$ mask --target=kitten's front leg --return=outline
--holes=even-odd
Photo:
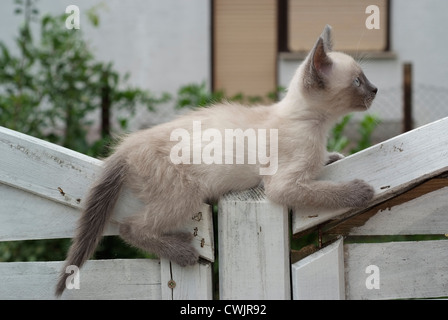
[[[338,183],[330,181],[303,181],[290,179],[282,181],[272,177],[267,178],[269,179],[265,179],[265,191],[268,198],[277,203],[292,208],[297,208],[305,205],[307,206],[338,209],[339,208],[346,208],[363,207],[367,205],[374,195],[374,189],[364,181],[358,179],[346,182]]]
[[[326,161],[325,165],[328,165],[339,160],[343,159],[345,156],[343,154],[336,152],[328,152],[327,155]]]

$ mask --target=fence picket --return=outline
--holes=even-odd
[[[160,299],[160,261],[152,259],[116,259],[112,260],[90,260],[80,271],[79,288],[66,289],[60,299]],[[9,262],[0,264],[0,300],[7,299],[55,299],[54,291],[58,276],[63,264],[62,262]]]
[[[267,200],[262,190],[257,188],[241,192],[228,194],[220,200],[218,213],[219,259],[220,299],[290,299],[290,279],[288,210]]]
[[[298,300],[345,300],[344,266],[343,245],[343,240],[339,239],[334,243],[303,259],[297,262],[292,265],[292,277],[293,299]]]
[[[212,266],[210,262],[200,262],[194,266],[182,267],[165,259],[161,259],[161,281],[162,299],[167,300],[210,300],[213,298],[212,283]]]
[[[446,273],[448,266],[448,241],[444,240],[434,241],[394,242],[382,243],[359,243],[346,245],[346,263],[347,299],[389,299],[412,298],[425,298],[448,297],[448,280]],[[368,286],[375,275],[377,279],[378,287]],[[376,274],[367,270],[369,266],[376,266]]]

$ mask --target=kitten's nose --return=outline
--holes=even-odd
[[[378,88],[376,87],[375,86],[372,90],[372,91],[375,95],[378,91]]]

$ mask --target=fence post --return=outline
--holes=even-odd
[[[412,130],[413,126],[412,121],[412,63],[405,63],[403,66],[403,130],[402,128],[403,133]]]
[[[220,199],[218,214],[219,270],[219,289],[220,299],[290,299],[291,295],[290,288],[289,223],[287,208],[280,206],[271,202],[266,198],[263,190],[259,188],[229,194]]]

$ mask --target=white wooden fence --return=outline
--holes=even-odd
[[[291,215],[288,210],[267,200],[261,188],[227,195],[220,200],[218,213],[219,299],[346,299],[439,298],[448,296],[448,243],[445,239],[448,231],[448,117],[392,139],[326,167],[321,178],[342,181],[361,178],[373,185],[377,193],[369,208],[361,210],[317,211],[311,208],[303,208]],[[0,241],[65,238],[72,237],[84,196],[101,166],[100,161],[43,141],[0,127]],[[183,268],[162,259],[135,259],[89,260],[80,272],[80,289],[65,290],[62,299],[213,299],[212,271],[215,255],[211,208],[205,204],[200,212],[193,212],[190,224],[184,228],[195,234],[195,244],[202,257],[199,265]],[[54,288],[62,262],[0,262],[0,299],[53,299]],[[105,233],[109,235],[118,234],[116,222],[135,211],[140,204],[125,189]],[[290,250],[290,233],[298,237],[310,232],[319,234],[319,248],[307,247],[296,252]],[[396,241],[395,235],[432,235],[430,241]]]

